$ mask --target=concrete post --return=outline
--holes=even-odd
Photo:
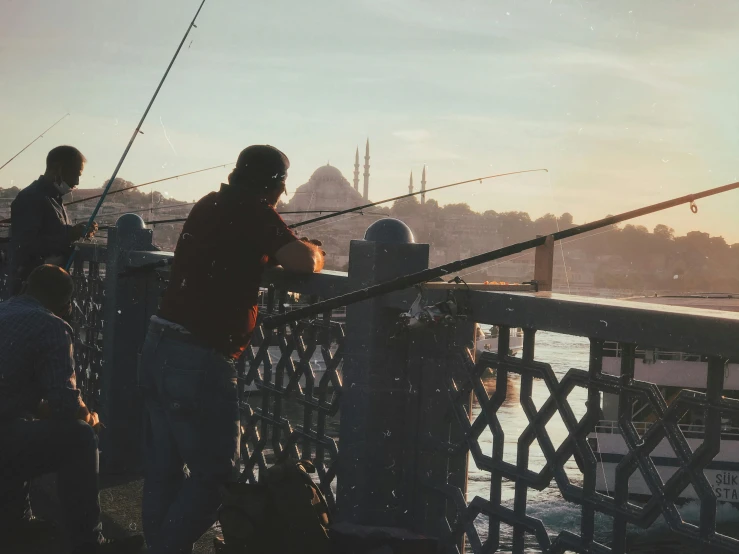
[[[438,444],[460,443],[459,426],[449,418],[448,377],[453,376],[462,384],[459,355],[462,346],[473,347],[473,322],[462,322],[450,327],[438,326],[398,332],[399,310],[385,307],[382,297],[347,307],[347,332],[340,428],[340,456],[338,490],[339,519],[361,525],[401,527],[430,536],[444,538],[445,518],[453,519],[456,514],[441,494],[432,490],[451,484],[467,492],[467,451],[452,455],[438,450]],[[408,227],[398,221],[381,220],[369,228],[364,241],[352,241],[350,249],[349,278],[352,289],[364,287],[428,267],[429,245],[390,241],[397,235],[403,236]],[[460,400],[469,409],[469,396]],[[412,239],[409,229],[405,238]]]
[[[399,311],[383,307],[383,297],[348,306],[346,319],[347,331],[340,427],[340,458],[337,501],[340,520],[365,525],[412,527],[410,508],[413,496],[413,475],[415,415],[410,413],[414,404],[411,400],[418,392],[416,378],[410,375],[407,362],[410,342],[406,334],[395,337]],[[414,244],[411,232],[401,221],[385,219],[377,222],[368,229],[365,239],[350,242],[349,281],[352,289],[358,289],[428,267],[429,245]]]
[[[101,436],[101,469],[108,473],[123,473],[138,470],[140,466],[142,431],[142,407],[137,387],[137,363],[138,353],[145,337],[149,318],[157,307],[160,289],[156,272],[149,272],[123,277],[117,275],[127,267],[129,254],[133,251],[149,251],[156,250],[152,243],[152,230],[146,229],[142,218],[133,214],[127,214],[118,219],[115,227],[109,231],[105,289],[103,356],[103,367],[101,379],[101,418],[106,427]]]

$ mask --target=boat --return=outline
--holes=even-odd
[[[707,360],[705,356],[682,352],[670,352],[648,347],[636,346],[635,379],[656,384],[668,405],[683,388],[705,393],[707,374]],[[604,393],[602,403],[602,419],[588,439],[598,462],[596,474],[596,490],[606,494],[613,495],[616,468],[628,450],[618,424],[618,395]],[[739,504],[739,416],[732,418],[723,418],[721,424],[721,450],[704,472],[719,501]],[[739,311],[739,295],[719,294],[699,294],[640,297],[626,299],[674,306]],[[678,470],[680,462],[666,438],[649,454],[664,484]],[[689,410],[678,425],[693,452],[702,444],[705,434],[702,410]],[[604,342],[602,370],[604,374],[620,375],[622,348],[617,342]],[[633,419],[636,430],[641,437],[650,428],[655,418],[647,403],[637,400],[633,406]],[[739,398],[739,360],[730,360],[724,370],[724,397]],[[629,479],[629,497],[634,500],[645,499],[652,495],[641,473],[638,469]],[[699,498],[690,484],[678,499],[683,502]]]
[[[498,347],[499,330],[498,326],[492,326],[486,329],[479,328],[480,332],[476,339],[476,353],[479,355],[484,352],[490,352],[497,353]],[[523,346],[523,330],[520,328],[511,328],[509,340],[509,355],[514,356],[522,350]]]

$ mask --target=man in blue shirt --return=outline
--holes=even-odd
[[[76,386],[72,328],[65,320],[71,312],[71,300],[74,288],[72,279],[62,268],[52,265],[40,265],[29,275],[24,293],[0,304],[0,524],[7,529],[17,530],[26,526],[33,519],[28,498],[28,484],[31,479],[47,473],[57,473],[58,493],[65,517],[65,526],[75,554],[84,554],[138,552],[144,540],[138,536],[118,541],[109,541],[102,536],[98,491],[98,444],[96,431],[99,425],[97,414],[86,407]]]
[[[78,149],[71,146],[60,146],[51,150],[46,157],[46,172],[30,185],[19,192],[11,205],[10,278],[10,294],[19,294],[23,282],[34,268],[44,263],[64,264],[71,254],[73,242],[81,238],[85,228],[85,223],[74,225],[68,215],[63,203],[63,197],[78,186],[86,159]],[[89,236],[98,228],[94,223]]]

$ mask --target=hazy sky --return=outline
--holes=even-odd
[[[428,164],[429,186],[505,171],[547,166],[550,172],[459,187],[434,196],[441,202],[468,202],[474,209],[523,210],[535,217],[548,212],[570,212],[581,222],[680,195],[739,180],[739,100],[737,96],[739,49],[739,2],[732,0],[642,0],[638,1],[528,0],[274,0],[267,2],[207,0],[198,22],[162,90],[119,176],[137,183],[235,160],[240,149],[251,143],[273,143],[290,156],[289,191],[304,183],[316,168],[330,160],[351,182],[355,147],[369,136],[372,148],[370,197],[374,200],[406,191],[409,171],[414,170],[417,184],[423,164]],[[80,148],[90,160],[81,186],[98,186],[110,175],[200,0],[0,0],[0,165],[68,110],[72,115],[0,172],[0,186],[25,186],[42,172],[46,151],[67,142]],[[637,221],[650,227],[662,221],[682,233],[697,228],[739,243],[739,191],[700,202],[697,216],[684,207]],[[229,170],[217,170],[160,186],[177,198],[192,200],[217,187]]]

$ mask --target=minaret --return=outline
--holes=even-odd
[[[363,196],[364,200],[368,200],[369,176],[370,176],[369,169],[370,152],[369,147],[369,141],[367,138],[366,145],[364,171],[363,178],[364,176],[363,191]]]
[[[409,189],[409,194],[411,194],[414,192],[413,179],[413,175],[412,170],[410,174]]]
[[[421,182],[421,188],[422,194],[420,195],[421,197],[421,205],[425,204],[426,198],[425,192],[426,190],[426,166],[424,165]]]
[[[355,155],[354,174],[354,179],[353,181],[355,190],[359,191],[359,154],[358,147],[357,147]]]

